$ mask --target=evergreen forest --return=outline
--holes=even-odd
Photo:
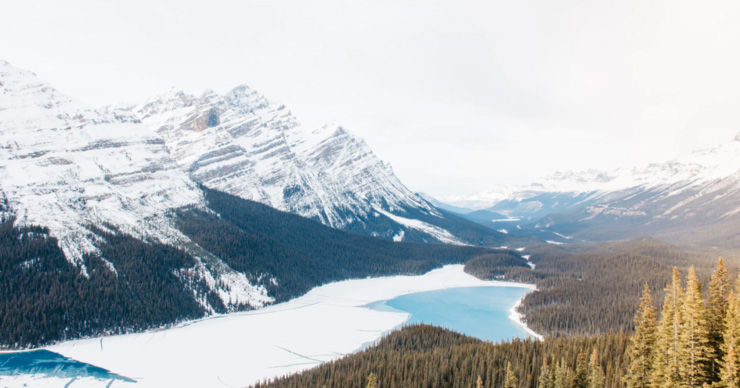
[[[151,241],[143,242],[109,227],[105,230],[92,225],[89,230],[99,237],[98,252],[85,255],[81,263],[71,264],[47,229],[39,227],[16,227],[13,218],[0,221],[0,348],[27,348],[80,337],[123,333],[168,326],[182,321],[202,317],[209,313],[202,301],[217,313],[228,312],[221,299],[199,278],[189,276],[198,256],[216,256],[235,270],[245,273],[255,284],[262,284],[278,303],[304,294],[313,287],[334,281],[371,276],[403,274],[421,274],[445,264],[463,263],[472,258],[497,251],[480,247],[396,242],[340,231],[302,217],[279,211],[264,205],[204,188],[210,209],[182,209],[173,216],[173,222],[198,245],[175,247]],[[240,309],[251,308],[245,304]]]
[[[330,387],[419,387],[590,388],[602,387],[647,388],[676,387],[740,387],[740,361],[737,354],[740,346],[740,278],[734,286],[724,261],[719,259],[706,288],[700,280],[694,267],[689,267],[684,278],[677,267],[667,272],[671,279],[664,290],[662,309],[657,310],[648,283],[643,285],[632,332],[621,331],[595,335],[548,337],[543,341],[520,339],[497,344],[482,341],[436,327],[421,325],[410,326],[388,335],[371,348],[302,373],[256,384],[253,388]]]

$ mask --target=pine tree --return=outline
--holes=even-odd
[[[483,381],[480,375],[479,375],[476,382],[476,388],[483,388]]]
[[[576,370],[572,386],[575,388],[588,388],[588,371],[585,353],[580,352],[577,357]]]
[[[588,388],[600,388],[604,387],[605,377],[603,372],[599,363],[599,359],[598,350],[594,349],[590,357],[588,368],[589,370],[588,384]]]
[[[518,379],[513,369],[512,368],[510,360],[507,364],[505,375],[504,384],[503,388],[517,388],[518,386]]]
[[[710,380],[715,381],[718,379],[719,369],[719,361],[725,356],[722,350],[725,315],[728,307],[728,297],[731,290],[731,282],[728,271],[721,256],[718,260],[717,266],[711,278],[709,285],[709,298],[707,306],[707,317],[709,336],[709,344],[713,355],[710,367]]]
[[[723,362],[721,370],[720,375],[721,386],[725,388],[740,388],[740,377],[738,373],[738,362],[736,353],[734,348],[731,348],[726,354],[725,358]]]
[[[378,388],[377,381],[377,376],[374,374],[376,373],[371,373],[368,375],[366,388]]]
[[[650,381],[652,374],[653,351],[656,339],[656,324],[655,309],[648,284],[646,283],[644,288],[640,306],[635,317],[635,332],[632,336],[629,351],[630,363],[626,378],[627,387],[632,388],[646,388],[650,386]]]
[[[698,279],[693,265],[688,271],[684,301],[681,311],[683,316],[680,334],[680,365],[683,378],[683,386],[690,387],[697,387],[710,382],[710,375],[712,352],[709,343],[709,334],[704,301],[701,290],[701,284]]]
[[[551,368],[548,363],[547,358],[545,358],[542,365],[540,369],[540,373],[537,380],[537,388],[553,388],[553,384],[551,384],[551,379],[552,373]]]
[[[724,386],[731,388],[740,388],[740,374],[739,376],[740,363],[738,363],[738,350],[740,350],[740,304],[738,300],[738,294],[731,292],[729,294],[727,312],[725,317],[724,326],[722,352],[725,355],[722,360],[720,370],[720,379]],[[740,288],[740,283],[737,284]]]
[[[573,379],[572,372],[563,359],[562,358],[556,367],[555,372],[555,378],[553,386],[555,388],[572,388],[573,384]]]
[[[681,285],[680,273],[674,266],[673,271],[672,283],[666,287],[666,294],[660,320],[656,332],[656,336],[653,360],[652,386],[655,388],[670,388],[677,387],[681,381],[681,377],[679,365],[679,353],[680,347],[679,334],[681,327],[681,316],[680,307],[683,301],[683,291]]]

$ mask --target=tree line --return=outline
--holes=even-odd
[[[96,230],[103,241],[99,244],[100,254],[84,255],[83,262],[86,273],[66,259],[55,238],[49,236],[48,229],[35,226],[15,228],[13,219],[0,223],[0,348],[25,348],[83,336],[114,334],[143,330],[203,316],[205,312],[185,287],[184,281],[174,274],[180,269],[195,265],[193,258],[174,247],[153,243],[146,243],[128,236]],[[205,284],[195,285],[190,289],[209,292]],[[103,257],[117,269],[114,273],[103,260]]]
[[[547,338],[543,341],[528,339],[519,339],[497,344],[486,342],[437,327],[425,325],[412,325],[391,333],[368,349],[290,376],[281,377],[255,384],[252,388],[295,388],[312,387],[345,388],[374,386],[378,388],[420,387],[427,388],[501,388],[545,388],[625,388],[624,378],[628,363],[626,353],[630,338],[624,333],[573,337]]]

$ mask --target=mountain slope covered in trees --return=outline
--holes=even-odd
[[[469,261],[466,266],[466,272],[485,279],[501,278],[537,284],[537,290],[527,295],[519,309],[526,316],[528,326],[540,334],[553,336],[572,335],[583,335],[632,330],[634,326],[633,317],[639,304],[640,292],[645,283],[649,284],[658,303],[662,303],[664,294],[663,289],[671,280],[670,270],[674,266],[685,272],[693,265],[701,282],[708,283],[718,256],[723,256],[733,271],[740,266],[740,256],[736,250],[694,250],[682,248],[650,238],[639,238],[634,240],[604,243],[562,245],[542,244],[530,246],[523,252],[535,266],[534,270],[508,265],[501,260],[495,268],[480,268],[480,259]]]
[[[67,260],[48,230],[40,227],[18,227],[11,218],[1,224],[0,266],[0,347],[28,347],[81,336],[136,331],[212,314],[256,308],[268,303],[284,301],[302,294],[313,287],[333,281],[370,276],[402,274],[419,274],[448,263],[463,263],[471,258],[496,252],[482,247],[394,242],[340,231],[311,220],[213,190],[203,189],[208,208],[195,207],[182,209],[176,214],[174,223],[193,243],[179,248],[152,242],[146,243],[122,233],[90,228],[101,241],[98,254],[85,255],[83,259],[88,271],[86,276]],[[201,265],[227,266],[230,274],[240,274],[257,292],[246,295],[241,294],[219,279],[203,277]],[[215,268],[213,272],[226,270]]]
[[[83,276],[77,267],[66,259],[55,238],[49,236],[49,230],[38,227],[14,227],[12,219],[0,224],[0,343],[0,347],[19,348],[89,335],[135,331],[203,316],[207,312],[186,288],[187,280],[176,274],[196,264],[194,259],[178,249],[155,243],[147,244],[133,238],[118,234],[102,234],[107,241],[99,247],[106,257],[92,255],[83,257],[88,276]],[[204,284],[191,284],[191,289],[202,297],[218,300]],[[108,263],[113,263],[118,268],[115,272],[110,270]]]
[[[480,247],[395,242],[344,232],[296,215],[276,210],[265,205],[213,190],[204,189],[209,209],[216,213],[207,213],[196,209],[180,211],[177,224],[184,233],[200,246],[225,260],[230,267],[249,274],[249,278],[266,287],[280,301],[303,294],[312,287],[333,281],[383,274],[420,274],[445,264],[463,263],[471,258],[496,251]]]

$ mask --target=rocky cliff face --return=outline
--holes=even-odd
[[[394,174],[390,166],[377,158],[363,140],[353,135],[337,124],[329,124],[316,128],[303,127],[285,106],[273,103],[257,92],[242,85],[221,96],[207,90],[199,98],[174,89],[134,109],[142,122],[154,128],[165,140],[167,146],[177,163],[194,180],[208,187],[320,221],[329,226],[388,238],[399,236],[402,226],[391,220],[397,226],[378,225],[377,219],[386,212],[403,217],[411,217],[409,211],[418,212],[425,216],[442,217],[435,208],[403,185]]]
[[[221,96],[209,90],[197,97],[174,89],[139,106],[125,106],[94,109],[69,98],[32,74],[0,61],[0,179],[0,216],[16,218],[16,226],[37,225],[48,227],[69,260],[81,265],[84,254],[98,253],[100,236],[91,229],[128,234],[137,239],[198,250],[173,224],[171,213],[181,208],[208,208],[198,184],[315,220],[332,227],[398,241],[433,242],[495,246],[504,245],[505,236],[440,211],[408,189],[395,176],[390,166],[377,158],[364,141],[335,123],[313,128],[302,126],[285,107],[242,85]],[[204,273],[223,267],[214,259]]]

